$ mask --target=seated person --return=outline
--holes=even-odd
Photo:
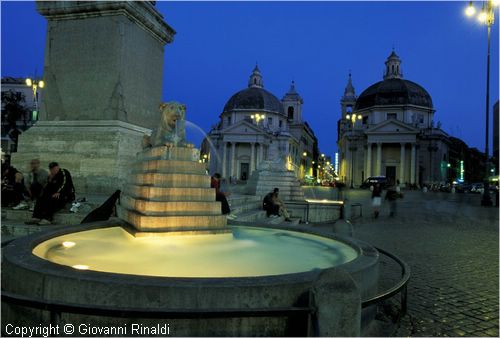
[[[25,190],[24,183],[24,179],[22,173],[12,166],[2,166],[2,183],[1,202],[2,206],[6,207],[11,206],[16,206],[20,204],[24,199]]]
[[[48,172],[44,169],[40,168],[40,159],[33,159],[30,163],[30,170],[24,183],[25,183],[26,190],[28,197],[28,204],[25,200],[13,208],[17,210],[23,209],[27,209],[29,208],[32,212],[34,209],[34,204],[39,196],[40,197],[43,188],[47,182],[48,178]]]
[[[266,210],[268,217],[271,215],[280,216],[284,216],[286,221],[291,221],[289,217],[290,217],[288,212],[283,201],[279,197],[279,188],[274,188],[273,192],[267,194],[264,199],[263,204],[264,210]]]
[[[72,202],[75,198],[75,191],[70,172],[66,169],[60,168],[57,162],[51,162],[49,165],[49,169],[50,173],[48,182],[42,192],[41,196],[37,199],[31,221],[25,222],[28,224],[37,224],[42,225],[51,224],[54,214],[63,208],[68,202]]]
[[[228,220],[229,219],[235,219],[236,215],[230,214],[230,207],[226,197],[230,194],[221,191],[220,189],[221,183],[221,176],[219,173],[215,173],[211,178],[211,188],[214,188],[216,191],[216,201],[222,202],[221,203],[221,211],[223,215],[227,215]]]

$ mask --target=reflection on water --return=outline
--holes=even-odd
[[[54,238],[40,244],[33,250],[34,254],[55,263],[75,267],[86,266],[90,270],[139,275],[181,277],[236,277],[274,275],[301,272],[331,267],[350,261],[357,257],[357,252],[349,246],[337,241],[313,235],[281,230],[244,227],[232,227],[233,233],[210,235],[192,235],[145,237],[134,237],[120,227],[114,227],[74,233]]]

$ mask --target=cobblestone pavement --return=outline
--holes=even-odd
[[[401,326],[395,335],[402,336],[499,336],[499,219],[498,208],[490,208],[480,207],[480,195],[440,193],[425,193],[418,191],[409,191],[404,193],[404,198],[398,201],[398,214],[392,218],[388,216],[387,206],[383,206],[382,212],[377,220],[372,217],[369,191],[354,190],[346,193],[351,202],[361,202],[363,206],[363,217],[352,220],[356,237],[397,255],[411,266],[411,278],[408,288],[408,315],[403,318]]]

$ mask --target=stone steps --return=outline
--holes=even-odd
[[[144,150],[138,154],[138,161],[151,160],[167,160],[186,161],[190,161],[198,163],[199,157],[199,152],[196,148],[186,147],[174,147],[160,146]]]
[[[145,173],[189,173],[194,174],[205,175],[205,164],[191,161],[185,161],[173,160],[169,161],[161,160],[149,160],[141,162],[135,163],[132,167],[133,172],[138,173],[140,172]]]
[[[214,200],[215,201],[152,201],[143,199],[139,199],[127,196],[123,196],[121,199],[121,203],[124,208],[137,211],[139,213],[146,215],[166,216],[175,215],[183,216],[192,215],[221,215],[221,203]]]
[[[255,210],[250,210],[239,213],[236,214],[237,218],[234,221],[234,223],[243,222],[252,222],[261,221],[267,218],[266,216],[266,212],[264,210],[260,210],[254,209]],[[233,224],[233,221],[229,220],[229,224]]]
[[[159,187],[180,188],[210,188],[210,178],[208,175],[176,173],[143,173],[139,174],[132,174],[131,176],[130,183],[137,185],[146,185]]]
[[[228,199],[231,208],[231,212],[237,214],[252,210],[262,209],[262,201],[259,196],[241,195],[230,195]]]
[[[53,220],[52,224],[69,225],[79,224],[84,218],[88,214],[87,212],[71,213],[64,209],[63,210],[54,214]],[[28,210],[11,210],[13,209],[2,208],[2,223],[8,223],[9,221],[13,221],[24,222],[30,220],[32,217],[33,212]]]
[[[210,188],[190,187],[157,187],[151,186],[129,185],[124,190],[125,194],[132,197],[146,199],[152,201],[215,201],[215,189]]]
[[[183,215],[161,216],[144,215],[132,210],[129,210],[121,207],[118,208],[120,217],[135,227],[139,231],[150,231],[155,232],[172,231],[195,230],[199,228],[206,229],[220,229],[226,226],[226,215]]]

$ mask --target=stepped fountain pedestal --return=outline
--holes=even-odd
[[[273,161],[265,161],[261,162],[257,170],[252,173],[247,183],[247,193],[263,197],[275,188],[279,188],[280,198],[285,201],[305,201],[304,193],[293,171],[287,170],[283,161],[278,159]]]
[[[118,210],[119,217],[134,226],[133,235],[139,236],[164,234],[168,235],[191,232],[198,234],[231,232],[226,226],[226,216],[221,214],[221,203],[216,201],[215,190],[210,187],[210,177],[206,173],[204,164],[199,162],[199,151],[185,141],[185,106],[175,102],[160,104],[160,123],[151,136],[145,139],[145,149],[137,154],[137,161],[133,164],[129,182],[125,187]]]

